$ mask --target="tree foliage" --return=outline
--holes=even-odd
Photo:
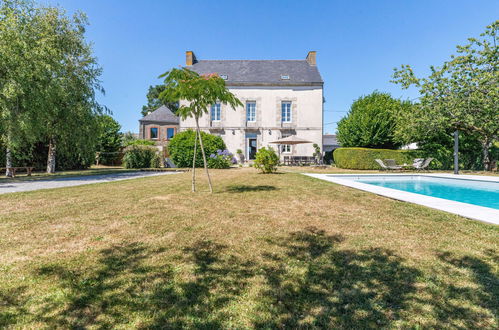
[[[405,113],[401,119],[401,125],[396,134],[403,140],[422,141],[437,134],[457,130],[476,137],[482,146],[483,165],[487,170],[490,166],[489,150],[494,142],[498,140],[499,126],[499,61],[498,39],[499,20],[486,27],[485,32],[481,34],[481,38],[468,38],[469,44],[462,46],[457,46],[457,55],[453,55],[449,61],[445,62],[439,67],[431,67],[430,76],[421,78],[417,77],[410,65],[403,65],[393,73],[393,81],[405,88],[415,86],[420,91],[419,105],[411,112]]]
[[[177,113],[181,118],[185,119],[189,117],[193,117],[195,121],[197,134],[202,152],[203,162],[211,193],[213,190],[207,166],[206,153],[204,148],[203,141],[199,126],[199,119],[203,114],[207,114],[211,105],[217,102],[230,105],[234,109],[243,104],[225,87],[225,81],[216,74],[200,75],[193,71],[186,68],[178,69],[175,68],[159,76],[164,78],[165,90],[160,93],[160,98],[165,102],[180,102],[181,100],[185,102],[179,106]],[[197,143],[194,143],[194,149],[192,187],[192,191],[195,191],[195,167],[196,161],[195,157],[196,153]]]
[[[103,115],[98,117],[99,130],[99,134],[97,142],[97,148],[96,148],[99,153],[100,163],[106,165],[115,162],[120,156],[120,151],[122,147],[122,133],[120,133],[121,125],[109,115]]]
[[[52,173],[56,167],[55,162],[56,150],[73,154],[77,157],[93,153],[98,132],[96,116],[102,112],[102,108],[95,100],[96,91],[102,91],[98,80],[101,70],[92,54],[91,46],[85,42],[84,34],[87,22],[84,14],[78,13],[69,18],[64,11],[57,7],[35,7],[32,1],[24,0],[5,0],[0,5],[0,114],[1,118],[0,127],[1,141],[7,150],[7,167],[11,165],[12,153],[23,153],[25,142],[32,146],[40,142],[48,144],[47,170]]]
[[[166,89],[165,85],[156,85],[154,86],[149,86],[148,92],[146,96],[147,98],[147,105],[144,105],[141,112],[142,116],[146,116],[149,113],[155,110],[163,105],[167,106],[173,113],[176,113],[178,106],[178,102],[169,102],[161,99],[160,94]]]
[[[337,137],[343,147],[357,147],[376,148],[395,149],[402,144],[395,139],[395,132],[397,124],[397,117],[399,113],[410,111],[411,105],[409,101],[401,101],[393,98],[387,93],[381,93],[376,91],[366,96],[363,96],[354,101],[347,116],[340,120],[338,127]]]

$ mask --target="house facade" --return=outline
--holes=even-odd
[[[155,141],[157,146],[161,147],[165,146],[168,142],[179,130],[179,118],[167,107],[163,105],[154,111],[146,115],[146,116],[139,120],[139,138],[147,140]]]
[[[323,82],[317,67],[316,52],[310,51],[304,60],[198,60],[192,51],[186,51],[186,67],[200,74],[216,73],[226,81],[227,87],[244,105],[234,109],[227,105],[218,103],[211,106],[207,114],[202,116],[199,122],[201,130],[222,137],[228,149],[235,154],[238,149],[242,150],[246,159],[253,160],[257,149],[270,146],[277,150],[279,145],[269,143],[285,137],[293,135],[317,144],[323,147]],[[314,150],[311,143],[291,146],[281,146],[279,152],[281,156],[312,156]],[[180,119],[179,130],[195,129],[194,118]]]

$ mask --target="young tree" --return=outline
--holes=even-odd
[[[202,115],[207,113],[210,106],[217,102],[230,105],[233,108],[242,105],[241,101],[230,92],[228,90],[225,85],[225,81],[216,74],[202,75],[185,68],[179,69],[174,68],[160,76],[164,78],[165,90],[160,94],[160,98],[166,102],[175,102],[186,101],[188,105],[182,105],[178,108],[177,113],[182,119],[189,117],[194,117],[196,125],[196,130],[202,153],[204,166],[209,184],[210,192],[213,192],[213,190],[207,166],[206,156],[199,126],[199,119]],[[195,159],[197,144],[194,147],[192,183],[192,191],[195,192]]]
[[[389,148],[387,149],[395,149],[402,144],[394,138],[397,123],[397,117],[399,113],[410,111],[411,103],[407,101],[401,101],[393,98],[387,93],[381,93],[376,91],[366,96],[363,96],[354,101],[347,116],[340,120],[337,133],[338,139],[343,147]]]
[[[494,142],[498,140],[499,130],[499,56],[498,43],[499,20],[486,28],[480,39],[470,38],[468,44],[464,46],[457,46],[458,55],[452,56],[450,61],[446,62],[440,67],[431,67],[431,74],[425,78],[417,78],[410,65],[404,65],[399,69],[395,69],[392,81],[399,84],[405,89],[414,86],[419,89],[420,97],[418,106],[412,112],[405,114],[400,129],[397,134],[406,140],[419,138],[426,135],[431,135],[435,132],[456,131],[462,131],[479,139],[482,146],[483,160],[483,165],[486,170],[490,170],[489,150]]]
[[[176,113],[178,106],[178,102],[171,102],[163,101],[159,96],[165,89],[165,85],[157,85],[155,86],[149,86],[148,92],[146,96],[147,98],[147,105],[144,105],[141,112],[142,116],[146,116],[148,113],[153,111],[163,105],[167,106],[173,113]]]

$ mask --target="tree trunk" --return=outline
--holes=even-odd
[[[195,137],[195,142],[194,149],[193,160],[192,177],[192,192],[195,192],[195,170],[196,166],[195,165],[196,161],[197,147],[197,132],[196,130]]]
[[[55,173],[56,161],[56,144],[55,137],[54,139],[53,137],[49,139],[49,146],[47,164],[47,173],[51,174]]]
[[[202,153],[205,171],[207,176],[210,190],[210,193],[213,193],[213,190],[211,180],[207,166],[206,156],[205,154],[204,147],[202,139],[198,121],[198,118],[196,118],[196,122],[197,132],[199,137],[200,145]]]
[[[491,163],[489,155],[490,142],[487,139],[482,145],[483,162],[484,170],[487,171],[491,171]]]
[[[459,133],[457,129],[455,132],[454,130],[454,170],[454,174],[459,174]]]
[[[12,165],[12,155],[11,150],[10,148],[6,148],[6,174],[5,172],[6,177],[13,177],[13,174],[11,169]]]

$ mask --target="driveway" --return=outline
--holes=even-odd
[[[0,194],[19,192],[32,191],[44,189],[48,189],[84,185],[97,183],[118,181],[153,176],[174,174],[179,172],[131,172],[82,176],[62,178],[44,179],[29,181],[11,182],[0,183]]]

